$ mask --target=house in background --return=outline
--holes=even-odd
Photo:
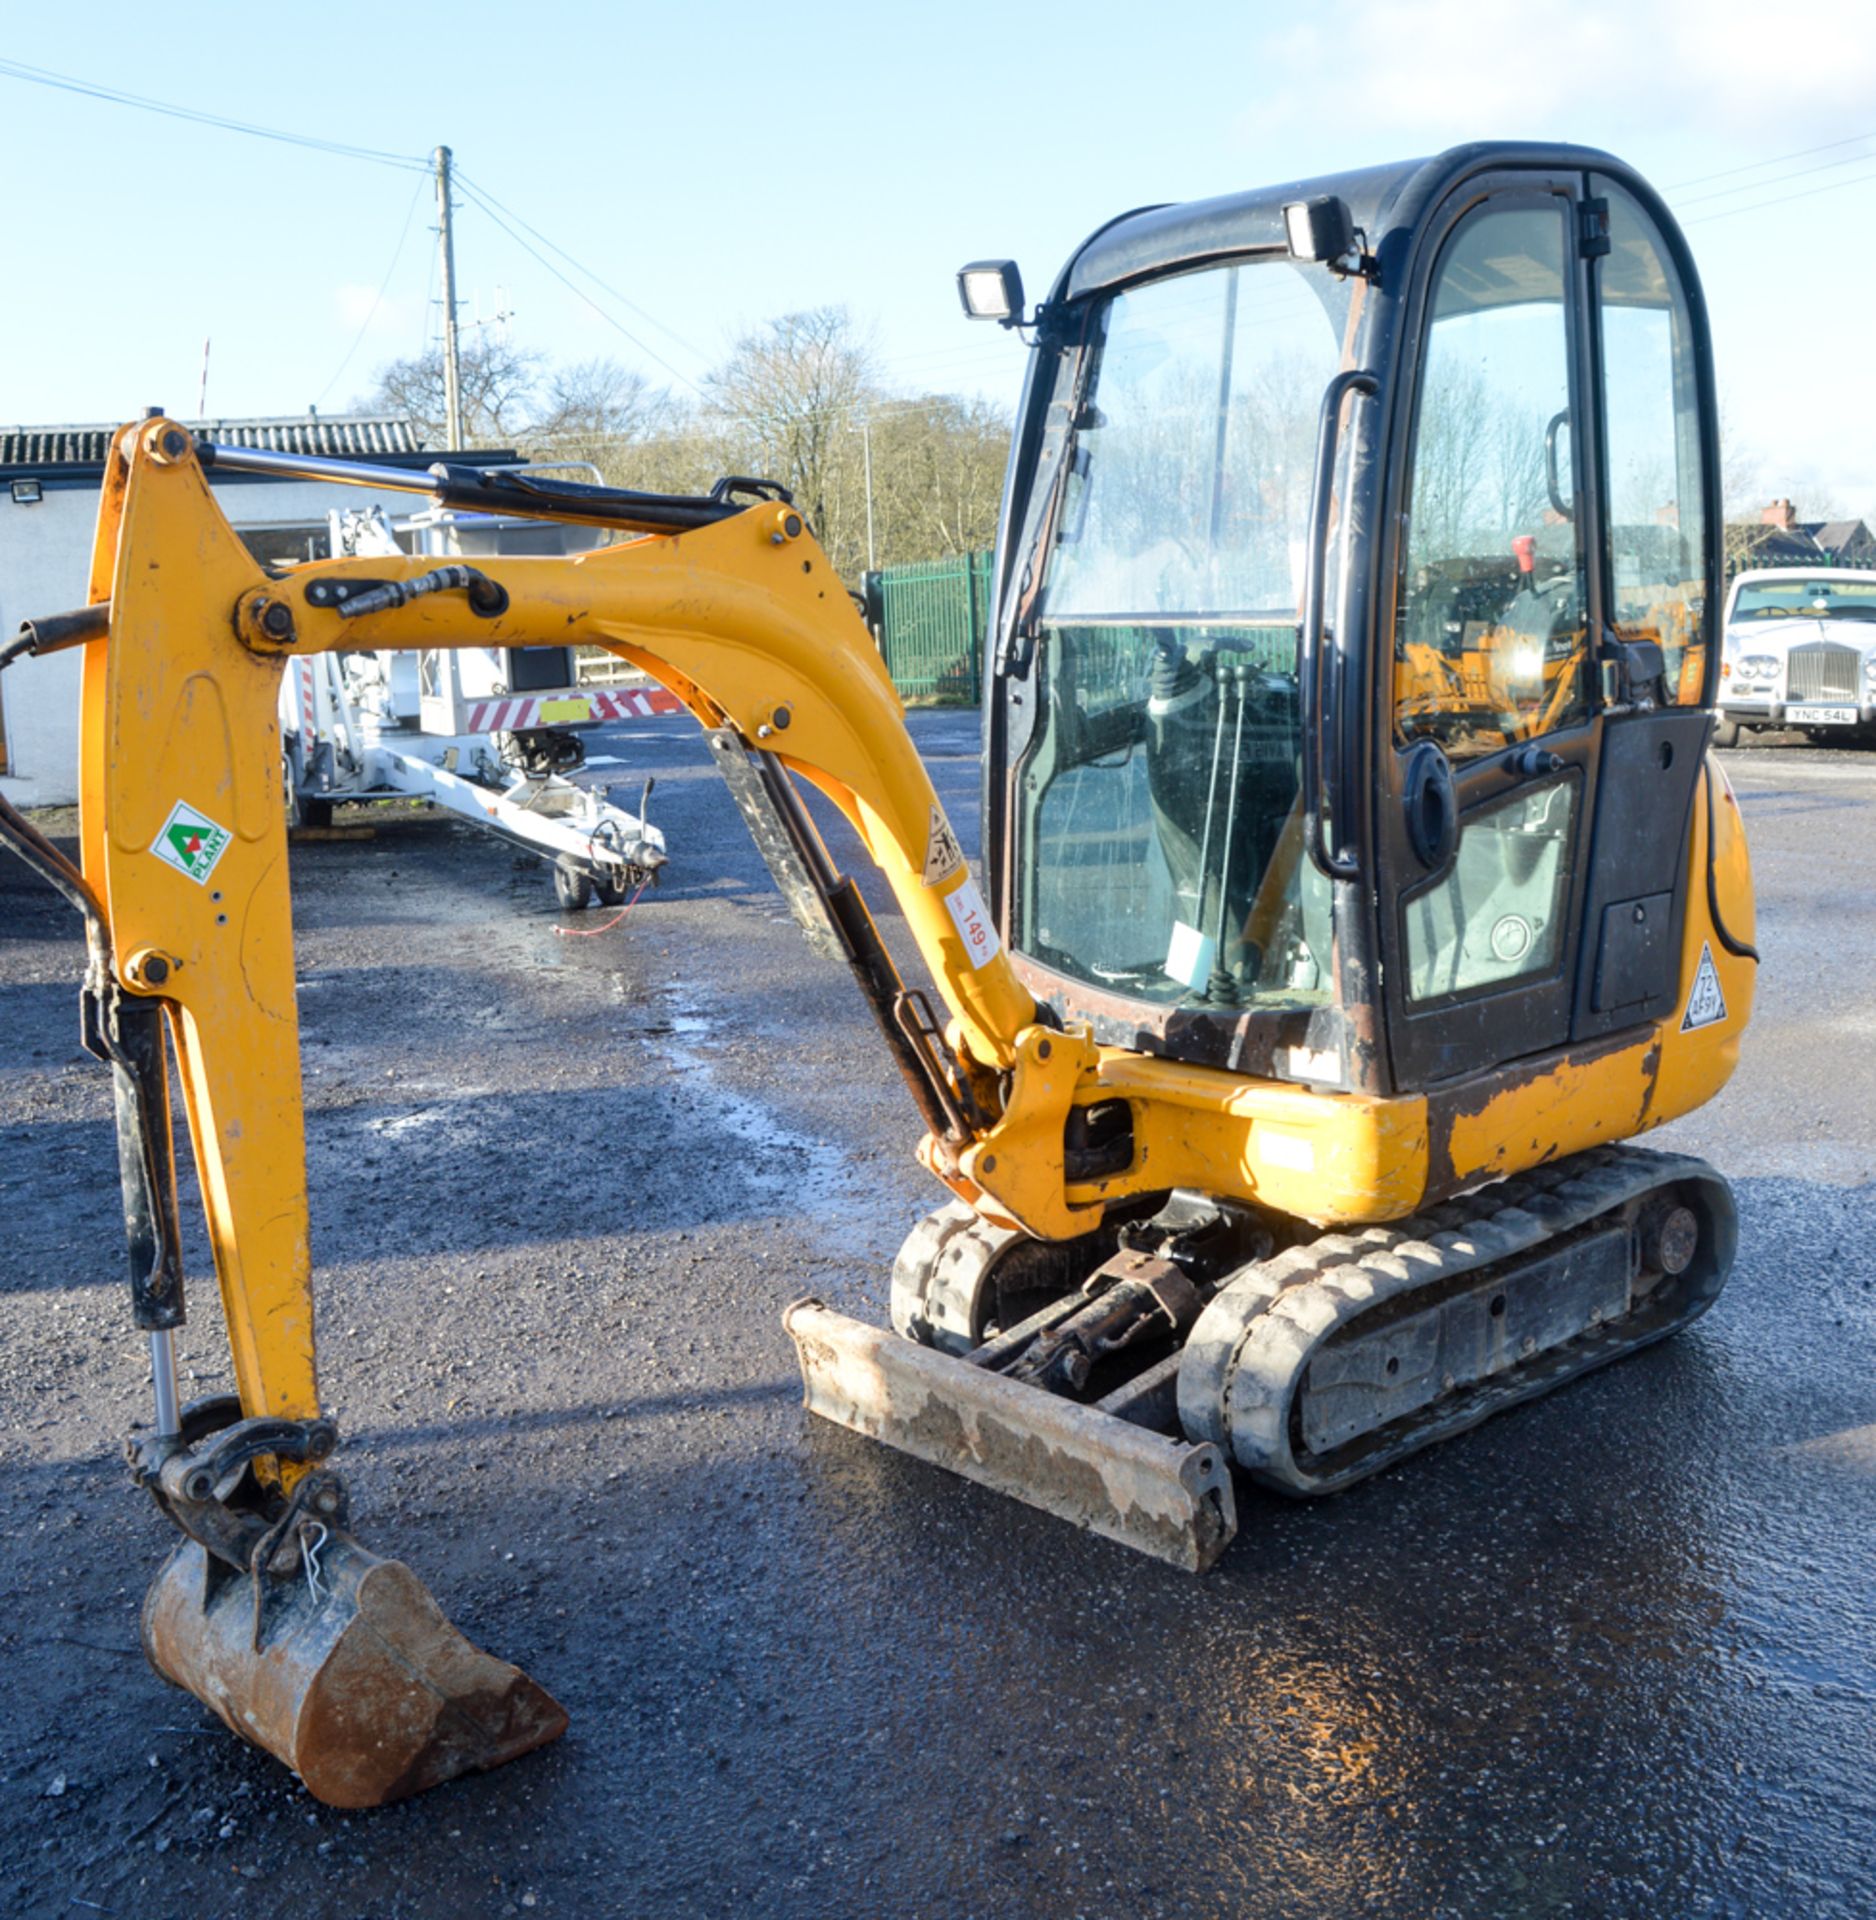
[[[11,637],[24,619],[74,608],[85,601],[104,465],[115,425],[0,428],[0,636]],[[65,805],[76,800],[80,649],[41,658],[19,660],[0,676],[0,793],[18,805]],[[325,557],[330,551],[329,512],[369,505],[373,493],[339,483],[217,473],[210,480],[224,512],[257,558],[272,565]],[[420,470],[435,462],[405,419],[372,416],[323,418],[311,413],[303,417],[187,422],[206,441]],[[508,465],[516,460],[512,451],[451,453],[453,465]],[[409,511],[414,501],[384,499],[387,512]]]
[[[1876,537],[1862,519],[1802,522],[1792,501],[1781,497],[1763,509],[1758,522],[1732,522],[1724,529],[1727,576],[1748,569],[1816,564],[1876,568]]]

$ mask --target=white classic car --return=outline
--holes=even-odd
[[[1742,727],[1802,728],[1814,739],[1844,738],[1876,730],[1876,572],[1816,566],[1743,571],[1734,581],[1726,605],[1716,745],[1737,745]]]

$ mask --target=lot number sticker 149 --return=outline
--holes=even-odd
[[[981,969],[1000,951],[1000,942],[981,895],[974,881],[967,875],[961,885],[943,898],[961,939],[973,970]]]

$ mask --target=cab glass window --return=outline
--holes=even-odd
[[[1345,282],[1281,258],[1261,257],[1243,265],[1188,273],[1126,290],[1107,303],[1095,328],[1094,371],[1079,413],[1042,605],[1044,617],[1060,623],[1077,614],[1197,617],[1278,611],[1292,623],[1299,611],[1316,431],[1324,387],[1337,369],[1348,294]]]
[[[1552,205],[1485,208],[1463,220],[1441,253],[1431,290],[1414,429],[1395,648],[1395,714],[1400,740],[1434,739],[1458,762],[1586,720],[1589,709],[1585,566],[1575,507],[1579,435],[1574,431],[1567,287],[1567,201]]]
[[[1635,201],[1611,182],[1597,182],[1597,190],[1608,199],[1611,252],[1598,263],[1599,318],[1604,358],[1610,559],[1609,619],[1621,639],[1655,641],[1663,650],[1669,694],[1680,706],[1702,704],[1709,641],[1704,570],[1704,481],[1693,335],[1684,290],[1656,227]]]
[[[1123,289],[1088,316],[1089,358],[1046,552],[1035,634],[1041,713],[1016,775],[1015,947],[1043,965],[1107,994],[1201,1011],[1322,1005],[1332,988],[1328,886],[1304,852],[1299,778],[1298,625],[1316,435],[1325,389],[1340,363],[1349,287],[1327,271],[1264,254]]]

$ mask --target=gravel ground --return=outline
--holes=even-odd
[[[117,1466],[122,1433],[148,1407],[147,1368],[125,1312],[107,1076],[76,1047],[76,923],[11,868],[0,869],[0,1650],[11,1702],[0,1760],[0,1910],[17,1915],[257,1916],[684,1915],[1866,1915],[1876,1907],[1876,1582],[1876,1109],[1872,1089],[1876,758],[1803,749],[1728,754],[1754,839],[1766,968],[1745,1065],[1719,1103],[1659,1138],[1710,1156],[1739,1183],[1744,1247],[1730,1291],[1690,1335],[1322,1505],[1295,1508],[1243,1492],[1243,1533],[1220,1570],[1198,1582],[804,1417],[779,1310],[804,1290],[880,1319],[893,1249],[938,1193],[912,1162],[913,1114],[843,974],[811,962],[689,730],[662,722],[604,740],[626,795],[654,768],[672,878],[608,933],[564,938],[542,870],[447,819],[383,812],[373,840],[293,852],[323,1372],[365,1542],[411,1561],[465,1631],[535,1673],[573,1713],[565,1740],[518,1764],[370,1815],[332,1813],[143,1666],[134,1616],[166,1531]],[[972,716],[915,718],[959,833],[974,846],[978,760]],[[199,1240],[183,1365],[192,1392],[225,1383],[223,1340]]]

